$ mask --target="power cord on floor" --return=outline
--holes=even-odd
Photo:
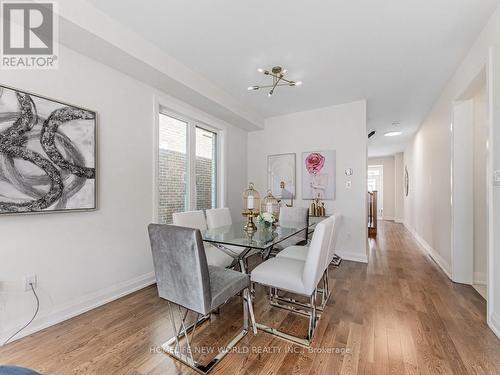
[[[33,316],[27,324],[26,324],[7,339],[3,344],[3,345],[7,345],[14,337],[29,326],[33,321],[39,312],[40,302],[34,287],[33,283],[29,283],[33,293],[36,300],[36,310]]]

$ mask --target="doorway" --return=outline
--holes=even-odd
[[[367,181],[368,187],[368,192],[372,192],[377,191],[377,218],[382,221],[383,217],[383,165],[368,165]]]
[[[487,88],[486,72],[484,68],[464,91],[455,103],[453,108],[452,141],[453,146],[452,169],[452,279],[456,282],[472,285],[484,299],[488,300],[488,253],[489,231],[488,178],[489,168],[488,142],[490,137],[489,120],[489,102]]]

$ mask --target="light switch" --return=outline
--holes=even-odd
[[[351,180],[347,180],[345,186],[346,189],[350,189],[352,185],[352,184]]]
[[[500,170],[496,170],[495,172],[494,170],[494,185],[496,186],[500,186]]]

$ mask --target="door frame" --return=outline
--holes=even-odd
[[[453,112],[457,103],[462,102],[466,99],[467,93],[477,80],[483,75],[486,89],[488,112],[487,163],[486,177],[487,191],[487,218],[488,222],[487,255],[487,302],[487,322],[490,327],[494,327],[492,321],[494,301],[494,289],[495,287],[493,278],[494,274],[493,254],[494,248],[494,221],[493,192],[494,188],[493,179],[493,156],[494,158],[493,141],[494,107],[493,94],[494,90],[493,83],[493,48],[489,48],[488,54],[480,65],[476,72],[459,93],[452,104],[452,112],[450,130],[451,144],[453,147]],[[453,219],[454,205],[456,201],[453,196],[453,170],[454,150],[451,146],[451,159],[450,168],[451,176],[450,180],[451,186],[451,197],[450,201],[452,218],[451,223],[451,271],[452,281],[460,280],[460,275],[456,275],[456,270],[454,266],[457,256],[461,256],[455,252],[454,240],[456,234],[460,232],[460,229]]]
[[[383,220],[384,214],[383,212],[384,208],[384,201],[383,197],[384,185],[384,165],[382,164],[375,164],[373,165],[368,165],[367,169],[374,168],[378,168],[380,171],[379,177],[380,181],[380,189],[378,190],[377,199],[377,209],[379,212],[377,212],[377,219],[379,220]],[[382,210],[381,215],[379,215],[381,208]],[[379,207],[378,203],[381,203]],[[368,179],[368,174],[367,177]]]

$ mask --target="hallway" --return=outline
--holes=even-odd
[[[307,349],[297,347],[261,332],[255,337],[248,334],[238,347],[249,347],[249,354],[231,353],[212,374],[250,374],[305,374],[309,373],[338,374],[438,374],[500,374],[500,342],[488,328],[485,322],[486,303],[472,287],[452,283],[420,248],[407,230],[400,224],[380,221],[377,241],[370,240],[370,261],[368,265],[344,261],[339,269],[330,272],[333,295],[320,321],[313,345],[314,353]],[[164,341],[169,335],[167,304],[158,298],[155,287],[151,286],[130,295],[9,345],[0,349],[0,362],[27,366],[48,374],[107,374],[120,373],[141,374],[192,373],[188,369],[153,348]],[[230,302],[215,320],[232,319],[232,328],[239,324],[240,310]],[[274,323],[296,328],[295,322],[301,320],[280,311],[271,317]],[[258,316],[269,315],[265,291],[259,289],[256,304]],[[201,335],[206,339],[208,331]]]
[[[486,325],[486,301],[470,286],[452,283],[449,279],[417,243],[403,225],[390,222],[379,222],[379,229],[377,241],[370,240],[370,261],[365,279],[360,289],[370,290],[374,293],[366,298],[368,309],[363,324],[363,339],[360,353],[368,352],[367,358],[360,361],[360,369],[365,369],[367,373],[384,373],[388,366],[393,373],[447,373],[451,374],[474,373],[490,373],[495,374],[500,372],[500,342]],[[370,356],[375,351],[374,359]],[[361,271],[360,278],[365,276]]]

